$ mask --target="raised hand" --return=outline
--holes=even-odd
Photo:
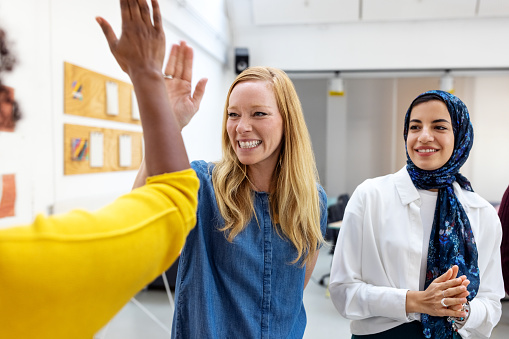
[[[165,36],[163,31],[160,11],[157,0],[151,0],[153,11],[152,23],[147,0],[120,0],[122,23],[122,33],[118,40],[108,21],[100,17],[96,18],[104,33],[112,53],[122,69],[128,73],[133,84],[139,106],[145,144],[145,173],[149,176],[181,170],[189,168],[189,162],[181,135],[181,129],[171,109],[168,99],[161,69],[164,61],[165,45]]]
[[[155,0],[151,0],[153,11],[153,25],[151,20],[150,11],[146,0],[120,0],[122,23],[122,34],[118,40],[111,26],[105,19],[99,17],[95,18],[101,27],[108,42],[111,51],[121,68],[132,77],[135,73],[142,72],[155,72],[160,75],[164,59],[165,49],[165,39],[158,2]]]
[[[179,44],[173,44],[168,61],[166,65],[165,72],[166,76],[171,76],[171,79],[167,77],[165,83],[169,101],[178,123],[181,129],[187,125],[198,110],[205,90],[207,79],[203,78],[199,80],[193,94],[191,83],[192,78],[193,56],[193,50],[183,41]]]
[[[468,294],[466,287],[469,283],[465,276],[457,277],[458,267],[455,265],[442,275],[435,279],[428,287],[425,291],[408,291],[406,308],[408,313],[423,313],[435,316],[465,317],[466,313],[462,309],[461,305],[466,303]],[[447,306],[443,306],[442,302]]]

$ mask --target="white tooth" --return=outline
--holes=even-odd
[[[260,141],[251,141],[245,142],[239,141],[239,144],[241,148],[253,148],[257,146],[262,142]]]

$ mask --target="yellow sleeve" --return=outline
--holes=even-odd
[[[33,224],[0,230],[0,338],[67,338],[91,338],[101,328],[139,291],[168,268],[178,256],[188,234],[195,224],[199,182],[193,169],[155,176],[148,179],[147,184],[119,198],[114,202],[94,213],[78,210],[63,215],[50,217],[38,216]]]

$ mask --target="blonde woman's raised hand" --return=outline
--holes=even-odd
[[[122,24],[122,30],[120,38],[117,37],[110,25],[105,19],[99,17],[95,18],[101,27],[109,45],[111,51],[121,68],[132,77],[134,75],[140,72],[144,72],[150,74],[155,73],[161,76],[162,65],[164,61],[165,47],[165,37],[162,25],[160,10],[157,0],[151,0],[153,12],[152,19],[150,14],[150,10],[146,0],[120,0]]]
[[[205,91],[205,87],[207,82],[206,78],[199,79],[193,94],[191,86],[193,62],[193,49],[182,40],[179,44],[174,44],[171,49],[170,55],[164,73],[166,74],[165,83],[169,101],[181,129],[187,125],[198,110]]]

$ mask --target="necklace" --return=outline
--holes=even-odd
[[[253,187],[255,191],[259,192],[263,191],[261,190],[252,182],[248,179],[248,180],[250,183],[252,187],[252,189]]]
[[[258,192],[262,192],[262,190],[261,190],[251,181],[247,175],[246,174],[246,178],[254,190]]]

